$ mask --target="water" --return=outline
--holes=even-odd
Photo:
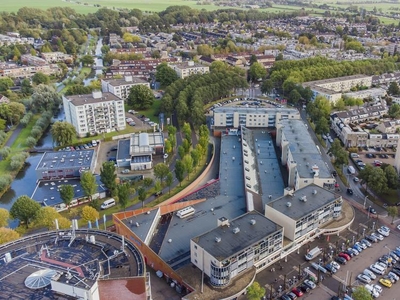
[[[97,43],[95,51],[95,56],[96,54],[95,61],[95,65],[98,66],[103,67],[103,62],[102,58],[97,58],[102,55],[101,49],[102,45],[102,38],[100,38]],[[92,81],[97,78],[96,76],[102,74],[102,69],[96,69],[95,72],[95,77],[87,78],[83,81],[85,86],[89,85],[91,81]]]

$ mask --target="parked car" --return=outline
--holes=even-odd
[[[369,242],[370,241],[374,243],[377,243],[378,241],[378,240],[375,236],[371,235],[367,235],[369,236],[366,236],[366,238]]]
[[[163,192],[162,191],[158,191],[154,193],[154,196],[157,197],[161,195],[162,195]]]
[[[338,256],[336,258],[335,256],[335,261],[343,265],[346,265],[347,263],[347,259],[343,258],[345,257]]]
[[[310,289],[314,289],[316,288],[316,284],[310,280],[309,281],[308,279],[304,281],[304,284],[308,286]]]
[[[342,252],[346,254],[351,258],[353,258],[355,255],[355,253],[351,251],[347,250],[346,250]]]
[[[391,283],[395,283],[396,282],[394,278],[388,275],[384,275],[386,276],[383,276],[383,279],[389,280]]]
[[[349,195],[353,195],[353,190],[351,188],[347,188],[347,192]]]
[[[369,277],[373,280],[376,279],[376,275],[370,270],[369,269],[365,269],[363,272],[363,274]]]
[[[340,269],[340,265],[335,261],[331,261],[331,263],[330,263],[335,269],[339,270]]]
[[[340,252],[338,256],[343,258],[347,260],[348,261],[352,260],[351,259],[351,256],[348,254],[344,252]]]
[[[392,279],[393,277],[396,283],[399,279],[400,279],[398,275],[391,271],[388,273],[388,276],[392,277]]]
[[[381,286],[377,284],[374,284],[373,286],[376,291],[380,294],[381,294],[383,290]]]
[[[353,180],[355,182],[359,182],[359,178],[358,177],[354,177]]]
[[[130,170],[129,169],[125,169],[121,171],[121,173],[126,174],[130,173]]]
[[[368,246],[364,243],[360,242],[357,242],[356,241],[355,246],[357,246],[363,250],[365,250],[367,247]]]
[[[392,257],[392,259],[395,259],[398,263],[400,260],[400,259],[398,255],[393,251],[389,253],[390,257]]]
[[[371,207],[370,207],[366,209],[368,210],[366,211],[369,211],[369,213],[376,215],[377,213],[375,209]]]
[[[376,230],[379,231],[377,232],[383,236],[388,237],[389,236],[389,232],[385,231],[380,228]]]
[[[303,293],[300,288],[296,287],[294,287],[291,292],[295,294],[296,294],[297,297],[299,297],[303,296]]]
[[[371,232],[371,235],[376,237],[379,241],[382,241],[384,238],[381,234],[373,232],[372,234]]]
[[[389,233],[390,233],[390,229],[386,226],[381,226],[381,229]]]
[[[363,246],[362,248],[360,243],[356,243],[353,245],[353,249],[357,250],[360,254],[364,249]]]
[[[378,268],[374,265],[376,264],[371,264],[373,265],[370,265],[369,269],[375,273],[379,275],[383,275],[384,273],[384,269],[380,268],[380,267]]]
[[[295,293],[291,292],[286,295],[289,296],[291,300],[293,300],[297,299],[297,297]]]
[[[399,276],[400,276],[400,270],[395,268],[394,268],[390,271],[392,272]]]
[[[359,242],[362,244],[366,245],[367,247],[371,247],[372,245],[368,240],[364,239],[363,239]]]
[[[323,267],[330,272],[332,273],[336,273],[337,271],[338,270],[334,267],[332,267],[334,266],[330,263],[327,264]]]
[[[359,255],[359,251],[353,248],[348,248],[347,251],[352,252],[354,255],[355,256]]]
[[[368,276],[363,274],[359,274],[357,277],[358,280],[360,281],[368,284],[371,283],[371,278]]]
[[[304,293],[307,293],[311,290],[310,287],[305,284],[303,284],[299,286],[300,290]]]
[[[283,295],[279,298],[282,300],[291,300],[291,298],[287,295]]]

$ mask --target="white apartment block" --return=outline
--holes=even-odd
[[[191,263],[204,272],[209,278],[212,285],[218,287],[227,286],[237,276],[248,269],[262,264],[268,261],[271,256],[280,256],[280,250],[283,246],[283,228],[268,219],[256,211],[252,211],[232,220],[223,217],[218,220],[217,227],[205,233],[190,240]]]
[[[60,62],[69,61],[73,62],[73,56],[62,52],[44,52],[46,53],[41,53],[41,57],[46,61],[49,63],[55,63]]]
[[[326,97],[329,101],[334,102],[338,100],[342,97],[342,93],[348,92],[353,88],[357,86],[364,86],[371,87],[372,83],[372,76],[358,75],[354,75],[352,76],[348,76],[329,79],[314,81],[307,82],[303,83],[303,88],[309,87],[313,92],[313,99],[319,95]]]
[[[179,77],[179,78],[183,79],[189,76],[196,74],[204,74],[209,72],[209,66],[194,63],[193,61],[187,61],[189,62],[185,62],[177,64],[170,64],[169,66],[176,72]]]
[[[125,118],[124,101],[118,97],[110,93],[103,93],[99,91],[96,91],[91,94],[83,95],[63,96],[63,104],[65,112],[66,121],[72,124],[75,128],[79,137],[84,137],[90,134],[91,135],[110,132],[117,130],[123,130],[126,126]]]
[[[21,78],[29,78],[38,72],[48,75],[59,74],[60,70],[58,66],[54,64],[50,64],[37,66],[20,66],[16,64],[12,63],[0,63],[0,77]]]
[[[129,95],[131,87],[135,86],[136,85],[142,85],[146,86],[150,89],[150,85],[149,82],[139,78],[130,76],[125,76],[124,78],[120,79],[103,79],[101,80],[102,90],[103,93],[109,92],[124,100],[126,100]]]
[[[281,161],[282,165],[285,165],[288,171],[288,186],[296,191],[311,184],[314,184],[324,188],[330,188],[334,187],[335,181],[321,154],[321,150],[315,144],[309,133],[307,128],[302,120],[283,120],[277,125],[276,138],[276,145],[281,148]]]
[[[255,108],[233,107],[218,107],[213,110],[214,122],[214,130],[229,128],[239,128],[243,126],[250,128],[255,128],[276,127],[281,120],[290,119],[300,119],[300,115],[298,110],[290,108],[280,108],[276,107],[266,108]]]

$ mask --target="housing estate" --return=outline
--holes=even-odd
[[[91,94],[67,96],[62,97],[67,122],[71,123],[75,128],[78,136],[83,137],[89,135],[94,135],[100,133],[105,133],[117,130],[122,130],[126,128],[125,116],[124,101],[115,95],[107,92],[103,93],[99,91],[95,91]]]
[[[113,94],[120,98],[121,99],[126,100],[129,95],[131,87],[132,87],[136,85],[142,85],[146,86],[150,89],[150,83],[140,78],[131,76],[124,76],[124,78],[118,79],[109,78],[111,79],[101,79],[102,92],[104,93],[108,92]]]
[[[189,62],[184,62],[176,64],[169,64],[169,65],[177,74],[179,78],[183,79],[194,74],[204,74],[209,72],[209,66],[198,64],[193,61],[187,61]]]

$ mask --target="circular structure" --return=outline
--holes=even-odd
[[[25,286],[31,289],[39,289],[47,286],[50,285],[52,277],[57,274],[57,272],[53,270],[49,269],[44,269],[37,271],[28,276],[25,280]]]

